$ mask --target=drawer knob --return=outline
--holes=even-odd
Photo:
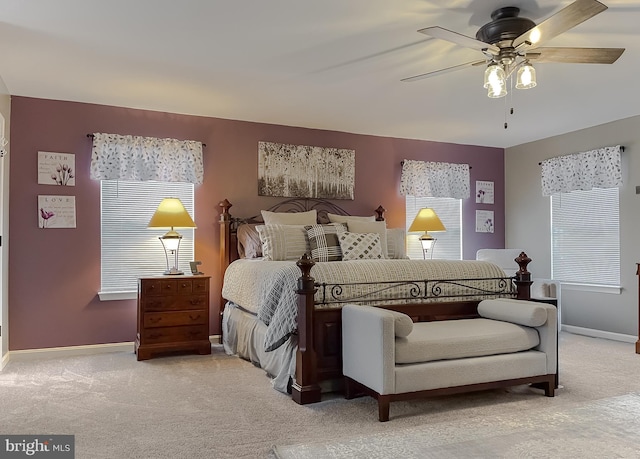
[[[202,316],[200,314],[193,316],[194,315],[189,315],[189,318],[193,321],[194,321],[200,318]]]
[[[192,298],[190,301],[190,304],[195,305],[197,305],[201,303],[201,299],[196,298]]]
[[[161,321],[162,319],[162,317],[151,317],[150,320],[150,322],[155,323],[157,323]]]

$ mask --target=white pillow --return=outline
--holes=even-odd
[[[362,221],[375,222],[375,216],[356,216],[342,215],[334,214],[327,212],[327,216],[330,222],[335,223],[347,223],[347,224],[351,221]]]
[[[406,233],[404,228],[388,228],[386,232],[387,234],[387,258],[392,259],[407,259],[406,250]]]
[[[394,316],[394,326],[395,336],[403,338],[408,336],[412,332],[413,328],[413,322],[411,318],[407,315],[403,313],[397,311],[391,310],[386,310]]]
[[[387,258],[387,236],[386,221],[361,221],[355,220],[347,222],[348,230],[349,232],[358,233],[375,233],[379,234],[383,258]]]
[[[258,225],[256,227],[262,243],[262,253],[265,260],[279,261],[290,260],[297,260],[305,253],[310,253],[310,248],[306,230],[303,225]]]
[[[261,212],[265,225],[315,225],[317,222],[317,211],[315,209],[305,212],[274,212],[263,210]]]
[[[342,254],[343,261],[370,259],[379,259],[383,258],[380,240],[380,235],[376,233],[363,233],[343,232],[338,234],[338,238]]]

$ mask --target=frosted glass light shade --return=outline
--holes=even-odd
[[[517,73],[516,88],[519,89],[527,89],[535,87],[537,85],[535,68],[530,64],[526,62],[519,68]]]

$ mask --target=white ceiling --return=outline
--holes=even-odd
[[[538,87],[528,90],[513,90],[513,99],[489,99],[482,85],[483,67],[475,67],[410,83],[399,81],[403,78],[482,58],[482,53],[417,33],[417,29],[438,25],[472,37],[494,9],[503,6],[520,6],[522,15],[538,23],[572,2],[565,0],[207,0],[0,0],[0,74],[10,95],[84,102],[359,133],[501,147],[507,147],[640,114],[638,83],[640,56],[640,1],[603,0],[610,9],[544,44],[543,46],[626,47],[625,53],[612,65],[578,64],[537,64]],[[504,130],[505,111],[513,105],[516,113],[508,116],[509,128]]]

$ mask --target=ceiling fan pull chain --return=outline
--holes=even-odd
[[[508,128],[507,117],[507,99],[508,98],[504,97],[504,129],[506,129]]]

